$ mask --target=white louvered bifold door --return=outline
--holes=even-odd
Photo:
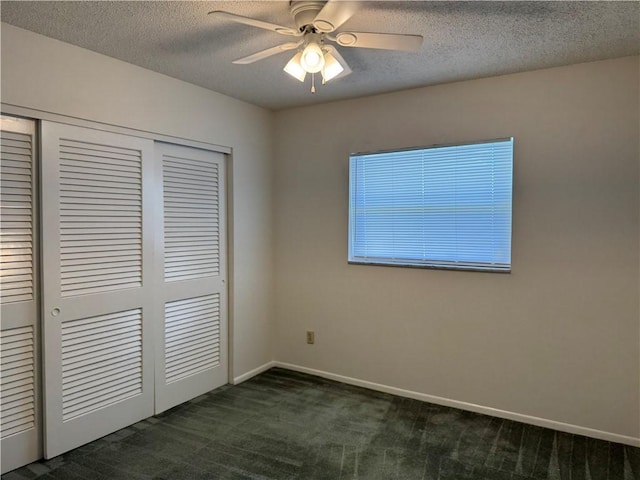
[[[37,321],[39,313],[37,271],[37,228],[36,195],[37,191],[35,153],[35,121],[2,116],[0,122],[0,299],[1,306],[0,353],[0,425],[1,473],[6,472],[41,458],[41,427],[39,403],[39,372],[38,363],[39,326]]]
[[[164,273],[159,275],[158,306],[162,321],[156,330],[156,414],[227,383],[227,303],[226,280],[225,155],[214,152],[167,144],[156,144],[156,163],[161,166],[162,191],[155,202],[163,207],[163,213],[156,229],[162,233],[157,246],[156,269]]]
[[[153,414],[153,350],[151,329],[153,312],[153,183],[154,179],[153,144],[151,140],[48,122],[42,122],[43,265],[43,292],[45,427],[45,456],[49,458],[115,431]]]

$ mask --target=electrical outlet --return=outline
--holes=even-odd
[[[307,331],[306,334],[306,340],[307,344],[314,344],[315,342],[315,333],[312,331]]]

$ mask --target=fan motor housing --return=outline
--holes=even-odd
[[[326,2],[322,1],[290,0],[290,11],[300,32],[306,27],[313,24],[313,22],[317,15],[324,6]]]

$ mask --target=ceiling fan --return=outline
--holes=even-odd
[[[268,30],[290,37],[300,37],[296,40],[272,47],[233,61],[234,64],[249,64],[289,50],[298,50],[283,70],[303,83],[307,73],[311,74],[312,83],[311,92],[315,94],[315,73],[321,73],[323,84],[331,80],[343,77],[351,73],[351,70],[332,42],[342,47],[365,48],[407,51],[418,51],[421,47],[424,38],[419,35],[355,32],[334,32],[358,11],[359,2],[331,0],[326,1],[298,0],[290,0],[290,12],[296,24],[295,28],[285,27],[268,22],[219,10],[208,12],[214,17]]]

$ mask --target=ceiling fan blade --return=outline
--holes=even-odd
[[[336,35],[335,40],[339,45],[347,47],[352,47],[393,50],[413,51],[417,51],[422,47],[423,37],[419,35],[392,34],[380,33],[347,32],[341,32]]]
[[[217,18],[227,20],[276,32],[284,35],[295,36],[300,36],[303,34],[297,30],[252,18],[234,14],[227,12],[218,10],[209,12],[209,14]]]
[[[242,58],[236,60],[231,63],[238,64],[249,64],[269,57],[275,55],[284,51],[296,49],[302,42],[291,42],[276,46],[275,46]]]
[[[342,66],[344,70],[333,78],[335,80],[346,76],[352,73],[352,70],[339,52],[334,46],[330,45],[326,45],[325,48],[329,53],[331,53]]]
[[[313,26],[320,32],[325,32],[325,33],[334,31],[347,21],[357,10],[360,6],[360,3],[356,1],[341,1],[329,0],[322,9],[316,16],[313,22]]]

